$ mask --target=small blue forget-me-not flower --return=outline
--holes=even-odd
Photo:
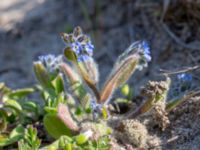
[[[152,58],[151,55],[150,48],[147,42],[145,41],[141,41],[137,43],[138,45],[138,52],[140,56],[141,57],[137,66],[138,69],[140,70],[144,69],[143,68],[148,66],[148,62],[150,62]]]
[[[147,42],[146,41],[142,41],[143,54],[147,62],[150,62],[151,61],[150,48]]]
[[[172,84],[170,95],[171,97],[175,97],[180,95],[186,92],[186,91],[190,91],[193,87],[192,79],[192,75],[187,73],[183,73],[176,75],[176,77],[174,79],[174,84]]]
[[[63,59],[61,55],[60,55],[56,57],[55,55],[49,54],[47,55],[43,55],[38,57],[41,62],[43,63],[47,70],[48,71],[51,73],[53,73],[57,68],[58,70],[59,66]]]
[[[77,60],[80,62],[84,62],[87,61],[91,58],[93,54],[94,46],[91,42],[90,38],[86,35],[82,33],[82,31],[80,27],[76,27],[73,32],[74,33],[69,34],[65,34],[64,33],[63,38],[67,45],[67,47],[70,47],[72,51],[73,50],[76,54],[77,56]]]
[[[178,80],[182,81],[183,82],[188,82],[192,81],[192,75],[191,74],[181,73],[183,74],[178,74],[177,76]]]

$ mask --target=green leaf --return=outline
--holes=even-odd
[[[89,102],[88,100],[90,96],[87,92],[76,72],[67,64],[63,63],[62,65],[61,63],[61,68],[63,72],[64,72],[67,77],[69,82],[70,82],[71,86],[70,89],[71,87],[72,92],[74,95],[79,101],[82,107],[86,109],[88,108],[88,104]]]
[[[61,74],[58,74],[57,76],[52,82],[56,91],[58,94],[62,92],[64,92],[64,81]]]
[[[88,137],[87,136],[83,134],[79,134],[79,135],[75,137],[75,139],[77,143],[77,144],[81,145],[87,142],[88,141]]]
[[[166,108],[167,111],[171,111],[172,110],[182,102],[182,98],[178,98],[173,100],[172,100],[167,103]]]
[[[0,133],[0,147],[3,147],[10,144],[9,141],[9,137],[6,135],[1,135]],[[12,142],[11,141],[11,143],[12,143]]]
[[[9,136],[5,135],[0,135],[0,147],[3,147],[14,143],[18,141],[23,138],[24,130],[24,128],[20,125],[18,126],[14,129],[12,131]]]
[[[29,110],[27,111],[33,112],[37,114],[40,113],[38,111],[38,107],[36,103],[31,101],[26,101],[28,102],[23,103],[23,109],[25,110]]]
[[[63,104],[59,104],[58,109],[58,114],[57,114],[59,118],[60,119],[61,119],[66,126],[72,131],[74,132],[78,132],[79,130],[79,128],[76,123],[72,118],[67,106]]]
[[[64,148],[66,150],[74,150],[72,148],[72,144],[71,143],[67,143]]]
[[[197,91],[192,91],[187,93],[182,96],[180,96],[174,99],[169,101],[166,106],[166,110],[169,112],[175,108],[176,107],[180,105],[191,98],[192,97],[196,96],[196,95],[200,94],[200,90],[195,90]]]
[[[91,57],[91,61],[83,62],[78,62],[77,59],[76,53],[69,47],[67,47],[64,51],[64,55],[71,61],[73,62],[80,74],[82,78],[85,82],[93,91],[96,97],[99,99],[99,93],[97,89],[96,84],[98,81],[99,74],[98,71],[97,66],[93,59]],[[61,66],[62,69],[64,69],[64,72],[70,77],[70,81],[72,79],[71,76],[73,72],[71,70],[69,66],[66,66],[67,68],[64,66]]]
[[[83,107],[85,107],[83,101],[82,103],[83,99],[84,98],[88,95],[87,92],[84,87],[82,83],[78,82],[74,83],[71,87],[71,89],[76,98],[79,100],[80,104],[82,104]]]
[[[37,62],[35,62],[34,65],[34,71],[37,78],[40,83],[44,88],[49,89],[53,89],[53,86],[51,82],[50,77],[48,74],[48,73],[43,64],[39,61]]]
[[[34,92],[34,89],[32,88],[23,88],[25,89],[21,89],[13,90],[10,94],[9,92],[8,97],[13,98],[18,97],[16,98],[20,98],[28,95]]]
[[[86,80],[86,84],[88,82],[90,82],[90,84],[94,84],[94,85],[98,83],[99,78],[99,74],[98,69],[96,63],[92,57],[86,61],[80,62],[78,62],[78,68],[84,80]]]
[[[4,109],[1,108],[0,111],[0,116],[1,120],[0,125],[0,131],[2,131],[6,130],[8,122],[7,121],[8,114],[7,113]]]
[[[79,116],[83,115],[83,111],[81,107],[79,106],[76,108],[75,115]]]
[[[13,130],[12,131],[10,134],[9,138],[12,139],[17,139],[21,138],[24,133],[24,129],[22,125],[19,125]]]
[[[106,120],[108,117],[108,113],[106,108],[104,106],[101,111],[102,111],[103,120],[104,118]]]
[[[77,82],[81,82],[81,80],[79,76],[74,70],[71,66],[65,63],[61,63],[60,67],[61,69],[67,77],[69,82],[71,83],[69,84],[73,84]]]
[[[90,60],[89,58],[89,60],[85,62],[81,62],[75,63],[76,66],[79,71],[82,78],[88,86],[92,90],[98,100],[100,97],[99,92],[96,86],[96,85],[98,82],[99,75],[96,63],[94,61],[92,57]]]
[[[18,144],[18,150],[31,150],[31,148],[27,145],[29,144],[25,143],[23,139],[19,141]]]
[[[70,137],[63,135],[65,136],[62,136],[54,142],[53,143],[42,148],[39,150],[56,150],[60,148],[63,149],[63,146],[68,143],[71,145],[70,143],[74,142],[73,141]]]
[[[110,138],[107,136],[103,136],[105,137],[101,137],[97,142],[99,143],[97,145],[98,149],[110,149],[111,145],[110,142]]]
[[[123,54],[120,55],[113,68],[102,90],[101,91],[99,103],[103,103],[110,99],[115,89],[124,84],[131,76],[134,72],[136,68],[141,57],[140,56],[138,52],[141,47],[137,44],[139,43],[137,42],[128,47]]]
[[[53,114],[49,114],[45,115],[45,116],[43,120],[45,128],[49,134],[51,136],[56,139],[57,139],[63,135],[71,136],[72,135],[71,131],[63,122],[57,115]]]
[[[126,84],[122,86],[121,89],[121,93],[125,96],[127,97],[128,96],[130,92],[130,88],[128,84]]]
[[[67,59],[74,62],[77,62],[77,57],[75,52],[69,47],[68,47],[64,49],[64,54]]]
[[[45,106],[44,109],[47,113],[56,114],[57,113],[57,109],[54,107]]]
[[[24,144],[28,146],[26,147],[30,147],[28,148],[34,150],[38,150],[38,149],[40,146],[41,142],[39,138],[37,136],[37,130],[35,127],[34,129],[32,125],[29,125],[25,130],[23,141]]]
[[[5,101],[4,106],[5,107],[14,109],[17,113],[19,113],[23,110],[21,106],[16,100],[9,99]]]

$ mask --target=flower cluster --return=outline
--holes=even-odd
[[[179,74],[173,79],[177,81],[172,85],[171,95],[169,96],[174,97],[179,96],[187,91],[189,91],[193,88],[192,81],[192,75],[187,73],[182,73],[180,74]]]
[[[178,80],[180,80],[182,82],[191,82],[192,80],[192,75],[191,74],[181,73],[183,74],[178,74],[177,76]]]
[[[138,52],[140,56],[141,57],[137,66],[138,69],[141,70],[145,67],[149,66],[148,65],[148,62],[150,62],[152,58],[151,57],[150,48],[147,42],[145,41],[140,41],[142,42],[138,43]]]
[[[150,48],[147,42],[146,41],[142,41],[142,45],[141,46],[143,50],[143,54],[147,62],[150,62],[151,61]]]
[[[99,117],[97,116],[101,113],[102,105],[97,103],[95,100],[92,100],[90,104],[90,106],[91,108],[95,119]]]
[[[45,67],[46,67],[48,72],[52,73],[59,68],[60,63],[63,61],[63,57],[60,55],[56,57],[55,55],[49,54],[47,55],[45,55],[39,56],[39,62],[40,60]]]
[[[91,58],[93,54],[94,46],[91,42],[90,38],[86,35],[82,33],[82,29],[80,27],[76,27],[73,32],[74,33],[68,34],[65,33],[62,35],[63,39],[67,45],[67,47],[71,49],[73,51],[74,51],[77,56],[78,61],[80,62],[84,62],[90,59],[91,59]]]

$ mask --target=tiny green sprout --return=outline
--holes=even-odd
[[[87,142],[90,137],[92,136],[93,132],[90,130],[89,130],[85,132],[80,134],[78,136],[77,135],[75,139],[76,139],[77,144],[81,145]]]
[[[41,142],[39,138],[37,136],[37,129],[32,127],[33,126],[29,126],[25,129],[24,138],[18,143],[19,147],[19,150],[38,150],[40,146]]]
[[[133,88],[128,85],[129,84],[124,84],[121,88],[121,92],[123,96],[126,96],[124,97],[128,100],[126,101],[131,101],[133,97]]]
[[[128,84],[126,84],[121,87],[121,92],[124,96],[128,96],[130,92],[130,89]]]

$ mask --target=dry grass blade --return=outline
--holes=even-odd
[[[199,70],[200,68],[200,66],[196,66],[192,67],[189,67],[185,69],[172,71],[161,69],[159,70],[163,73],[160,74],[168,75],[179,74],[180,73],[191,72],[197,70]]]

